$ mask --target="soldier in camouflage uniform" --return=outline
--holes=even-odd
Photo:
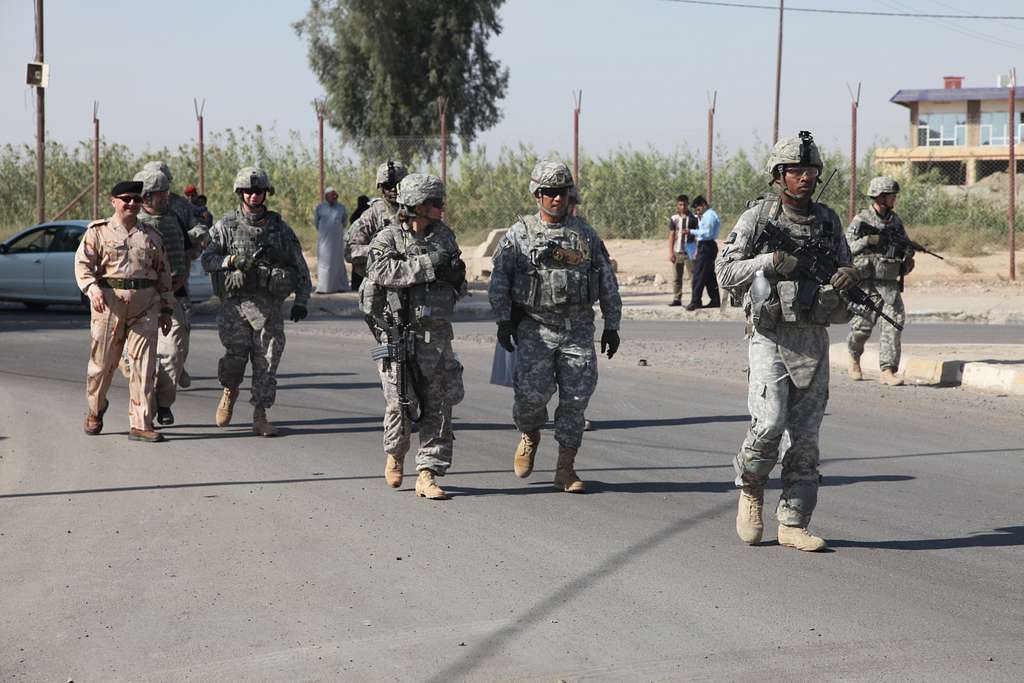
[[[514,456],[514,472],[525,479],[532,471],[542,428],[548,417],[547,405],[557,389],[559,396],[555,417],[555,438],[560,448],[553,485],[570,493],[584,493],[585,487],[573,468],[585,423],[584,413],[597,382],[593,303],[600,302],[604,325],[600,350],[611,358],[620,345],[621,298],[605,245],[592,227],[581,218],[570,215],[570,196],[575,184],[567,165],[554,161],[540,161],[532,171],[528,189],[538,203],[539,213],[523,218],[511,226],[494,255],[489,294],[490,303],[498,322],[498,341],[507,351],[517,353],[513,418],[522,435]]]
[[[184,246],[189,265],[201,255],[209,240],[209,229],[201,220],[190,201],[170,190],[167,213],[173,214],[181,225],[184,235]],[[186,284],[174,293],[184,311],[184,325],[180,327],[177,335],[180,345],[181,367],[177,375],[179,386],[186,389],[192,381],[184,366],[189,352],[192,307],[188,294]],[[156,171],[164,174],[170,186],[173,182],[173,175],[165,162],[158,160],[145,163],[142,171]]]
[[[407,174],[406,168],[400,164],[389,161],[378,166],[376,177],[376,185],[381,193],[381,197],[373,199],[366,210],[351,224],[345,248],[345,259],[352,264],[353,272],[365,278],[367,258],[370,250],[369,245],[376,234],[385,227],[398,224],[397,214],[399,207],[397,201],[398,184]]]
[[[366,277],[360,291],[361,308],[373,322],[376,336],[385,343],[375,353],[386,404],[383,447],[386,455],[385,480],[395,489],[401,485],[405,453],[409,450],[411,419],[418,409],[420,446],[416,456],[417,480],[416,495],[437,500],[449,498],[434,478],[445,474],[451,463],[454,437],[451,428],[452,408],[464,398],[462,367],[452,349],[453,330],[450,322],[456,300],[466,292],[465,269],[455,235],[441,219],[445,198],[445,186],[437,176],[410,173],[398,184],[398,222],[383,228],[371,241]],[[401,344],[413,346],[405,356],[409,363],[401,363]],[[403,324],[409,332],[402,336]]]
[[[828,397],[829,365],[827,324],[848,322],[850,314],[838,292],[856,285],[857,277],[839,217],[828,206],[812,201],[823,164],[811,134],[802,131],[799,136],[780,140],[772,149],[767,168],[776,191],[757,200],[740,216],[715,264],[719,281],[735,298],[742,295],[748,323],[749,352],[748,405],[753,420],[734,463],[737,486],[741,488],[736,526],[739,538],[750,545],[760,542],[763,530],[762,511],[765,483],[778,460],[782,442],[782,493],[777,509],[779,543],[808,552],[826,548],[825,540],[806,531],[816,504],[819,481],[819,430]],[[813,238],[831,244],[830,252],[840,265],[829,286],[819,286],[815,281],[801,277],[796,256],[760,245],[759,238],[769,220],[800,242]],[[770,297],[755,303],[748,290],[760,271],[770,284]]]
[[[189,264],[185,247],[185,229],[176,213],[169,210],[169,181],[162,172],[150,169],[139,172],[133,179],[142,182],[143,205],[137,221],[154,229],[161,235],[170,270],[171,286],[175,294],[171,328],[169,334],[159,336],[156,344],[157,368],[155,398],[157,423],[165,426],[175,423],[171,407],[175,400],[179,377],[184,361],[184,352],[187,347],[190,322],[190,308],[185,287],[189,272]]]
[[[902,325],[905,320],[905,310],[902,298],[902,277],[914,269],[914,250],[909,247],[904,248],[889,241],[881,234],[864,234],[864,226],[907,238],[906,231],[894,208],[899,188],[898,182],[887,176],[879,176],[870,181],[868,195],[872,200],[872,206],[860,212],[847,227],[846,236],[864,289],[882,302],[884,312]],[[881,383],[893,386],[903,385],[903,379],[895,375],[899,367],[901,352],[901,330],[888,323],[881,326],[879,359]],[[864,379],[859,361],[866,343],[879,316],[869,310],[854,316],[850,323],[851,331],[847,340],[849,357],[848,375],[855,380]]]
[[[253,431],[262,436],[273,436],[276,432],[265,413],[274,403],[276,392],[276,373],[285,344],[284,322],[281,308],[285,299],[294,292],[295,296],[290,318],[295,323],[307,316],[307,304],[311,291],[310,275],[297,236],[278,213],[266,209],[266,196],[275,193],[266,172],[256,167],[243,167],[236,176],[233,188],[240,198],[240,206],[220,219],[211,230],[211,240],[202,257],[203,269],[213,274],[214,291],[222,301],[218,319],[219,336],[227,352],[218,364],[218,378],[224,389],[216,414],[216,424],[222,427],[229,424],[248,360],[253,366],[251,401],[253,407]]]

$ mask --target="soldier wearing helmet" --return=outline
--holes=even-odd
[[[191,316],[191,308],[186,288],[190,265],[185,242],[188,226],[182,223],[180,216],[170,208],[170,183],[165,173],[148,166],[133,178],[142,182],[143,204],[138,216],[139,223],[150,226],[161,235],[169,266],[174,302],[169,333],[158,337],[156,346],[157,364],[155,395],[156,422],[165,427],[175,422],[171,407],[175,402],[177,389],[188,347]]]
[[[401,485],[405,456],[410,446],[411,421],[418,418],[420,446],[416,454],[417,481],[415,488],[416,495],[437,501],[449,498],[435,480],[446,473],[451,464],[454,437],[451,428],[452,410],[464,397],[461,364],[452,349],[453,331],[451,321],[456,301],[466,293],[465,266],[454,234],[442,219],[446,189],[441,179],[434,175],[408,174],[398,183],[396,221],[377,232],[370,244],[364,283],[360,292],[361,309],[372,322],[375,336],[383,343],[375,354],[386,403],[383,446],[386,457],[385,481],[395,489]]]
[[[525,478],[531,474],[540,439],[540,430],[548,418],[547,404],[557,390],[559,398],[555,416],[555,439],[559,445],[554,484],[558,490],[582,494],[586,488],[573,469],[585,424],[584,413],[597,382],[597,360],[594,345],[594,304],[599,302],[604,322],[600,351],[611,358],[618,349],[622,302],[604,243],[588,223],[570,212],[572,190],[576,187],[569,168],[559,161],[541,161],[533,168],[528,187],[538,206],[538,213],[520,219],[510,227],[494,255],[489,294],[490,303],[498,322],[497,340],[507,351],[516,353],[513,419],[522,436],[513,457],[514,473]]]
[[[225,214],[210,231],[211,239],[202,256],[203,268],[211,273],[215,292],[221,300],[218,322],[219,335],[226,352],[218,363],[218,378],[224,389],[216,411],[215,423],[222,428],[230,423],[247,363],[252,362],[252,386],[250,402],[253,406],[253,431],[260,436],[272,436],[277,432],[268,420],[266,411],[273,405],[276,394],[276,374],[285,344],[282,304],[294,292],[290,318],[297,323],[307,316],[307,304],[311,291],[310,276],[297,235],[277,212],[269,210],[266,205],[267,196],[275,193],[266,171],[256,167],[243,167],[236,175],[233,188],[240,200],[239,207]]]
[[[913,248],[894,243],[888,235],[907,239],[905,227],[894,209],[900,187],[896,180],[887,176],[879,176],[870,180],[868,194],[873,204],[856,215],[846,230],[846,236],[864,289],[883,302],[883,311],[902,325],[905,320],[905,307],[901,296],[904,275],[912,271],[915,265]],[[848,375],[855,380],[863,379],[860,358],[879,316],[870,311],[855,314],[850,323],[851,331],[847,339],[848,355]],[[901,353],[901,331],[889,324],[881,326],[879,350],[880,382],[892,386],[903,385],[903,379],[897,375]]]
[[[378,167],[376,174],[376,186],[381,193],[381,197],[373,199],[369,206],[351,226],[345,249],[345,258],[353,267],[353,272],[361,277],[365,276],[367,257],[369,253],[369,245],[376,234],[386,226],[397,224],[398,205],[397,200],[398,184],[407,174],[407,170],[402,164],[389,160]]]
[[[752,420],[735,461],[736,485],[741,488],[736,525],[737,535],[749,545],[760,542],[763,531],[762,510],[765,484],[778,459],[783,433],[788,434],[782,459],[782,492],[776,512],[779,544],[807,551],[823,550],[827,543],[807,530],[816,504],[819,479],[819,430],[828,398],[829,358],[828,324],[849,321],[850,313],[838,292],[856,285],[857,277],[840,220],[831,208],[812,199],[823,167],[820,153],[810,133],[803,130],[798,136],[782,139],[773,147],[766,167],[774,191],[751,203],[729,235],[715,265],[719,282],[735,299],[741,297],[746,314],[749,345],[748,404]],[[783,230],[797,243],[814,242],[825,247],[840,266],[828,285],[821,286],[804,272],[796,255],[772,249],[761,237],[769,221]]]

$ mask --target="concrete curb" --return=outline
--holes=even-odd
[[[1022,349],[1017,359],[998,362],[944,358],[933,355],[921,355],[904,351],[898,372],[908,384],[936,386],[956,386],[981,392],[1003,394],[1015,396],[1024,396],[1024,348],[1017,345],[1004,345],[1011,349]],[[861,359],[861,367],[865,376],[877,378],[879,359],[878,346],[874,344],[866,347]],[[848,358],[845,342],[830,345],[830,365],[844,374],[847,368]]]

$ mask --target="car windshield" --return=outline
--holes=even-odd
[[[48,252],[58,233],[62,232],[62,228],[58,227],[51,227],[37,230],[23,236],[10,243],[8,253],[21,253]]]

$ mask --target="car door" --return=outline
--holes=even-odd
[[[49,248],[54,238],[60,231],[59,227],[45,226],[26,232],[7,243],[7,247],[0,256],[0,297],[16,300],[30,300],[41,301],[46,299],[44,280],[44,270]]]
[[[50,301],[66,303],[77,303],[81,301],[81,293],[76,282],[74,270],[74,260],[76,251],[84,233],[84,227],[73,225],[63,225],[51,243],[50,250],[44,262],[44,283],[46,296]]]

